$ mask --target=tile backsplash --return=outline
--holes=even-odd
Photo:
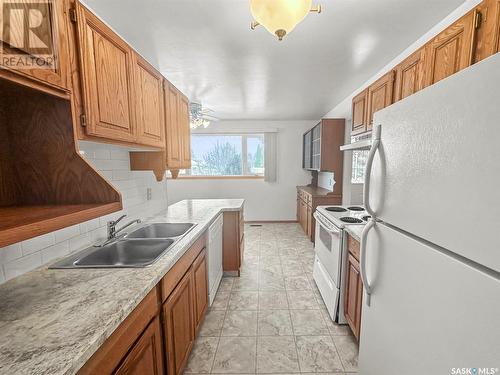
[[[92,244],[106,237],[106,222],[124,214],[128,215],[124,222],[137,218],[144,218],[152,215],[167,207],[167,185],[165,181],[157,182],[152,172],[146,172],[130,171],[128,148],[89,142],[80,142],[80,149],[85,159],[103,174],[122,194],[123,210],[119,212],[108,215],[14,244],[0,249],[0,283],[20,275]],[[147,200],[147,188],[151,188],[151,200]]]

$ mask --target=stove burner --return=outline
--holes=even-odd
[[[359,218],[349,217],[341,217],[340,220],[347,223],[362,223],[362,220],[358,219]]]
[[[355,206],[348,207],[349,210],[354,211],[364,211],[364,208],[362,207],[356,206]]]
[[[365,221],[367,221],[372,218],[371,217],[370,215],[366,215],[361,218]]]
[[[346,209],[345,208],[336,206],[331,206],[333,207],[328,207],[324,208],[328,211],[335,212],[345,212],[348,210]]]

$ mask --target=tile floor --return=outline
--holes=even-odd
[[[245,225],[245,253],[241,276],[237,278],[223,278],[214,302],[207,314],[184,373],[195,374],[211,373],[216,374],[272,374],[309,373],[348,374],[357,373],[357,344],[348,327],[335,324],[330,319],[312,278],[314,254],[313,245],[306,237],[298,224],[264,224],[260,227]]]

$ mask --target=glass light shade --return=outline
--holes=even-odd
[[[312,4],[312,0],[250,0],[251,13],[256,21],[263,26],[272,34],[277,36],[281,40],[284,35],[288,34],[294,29],[296,25],[304,19],[306,15],[310,12]]]

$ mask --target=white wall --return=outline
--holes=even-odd
[[[167,207],[166,182],[157,183],[152,172],[130,172],[128,149],[122,147],[86,142],[80,142],[80,149],[85,153],[84,157],[110,181],[121,192],[124,207],[122,211],[105,216],[11,245],[0,249],[0,283],[34,269],[55,259],[64,256],[88,246],[106,238],[106,222],[124,214],[130,215],[123,222],[137,218],[146,218]],[[152,190],[152,197],[151,201],[146,201],[146,190],[149,186]]]
[[[239,129],[258,132],[269,128],[278,129],[277,142],[277,183],[269,183],[262,180],[242,179],[186,179],[168,180],[168,193],[169,205],[187,198],[242,198],[246,199],[245,208],[245,219],[249,221],[268,220],[296,220],[296,186],[309,184],[311,180],[311,174],[302,169],[302,134],[317,123],[316,121],[219,121],[211,124],[207,131],[218,132],[229,130],[233,131]]]
[[[352,116],[351,109],[353,97],[362,89],[366,88],[397,65],[414,52],[466,13],[478,5],[483,0],[466,0],[464,3],[412,44],[400,54],[389,62],[386,66],[381,69],[356,90],[347,97],[324,116],[324,118],[346,118],[346,143],[350,141],[350,136]],[[343,204],[362,204],[362,184],[351,184],[352,151],[346,151],[344,157]]]

